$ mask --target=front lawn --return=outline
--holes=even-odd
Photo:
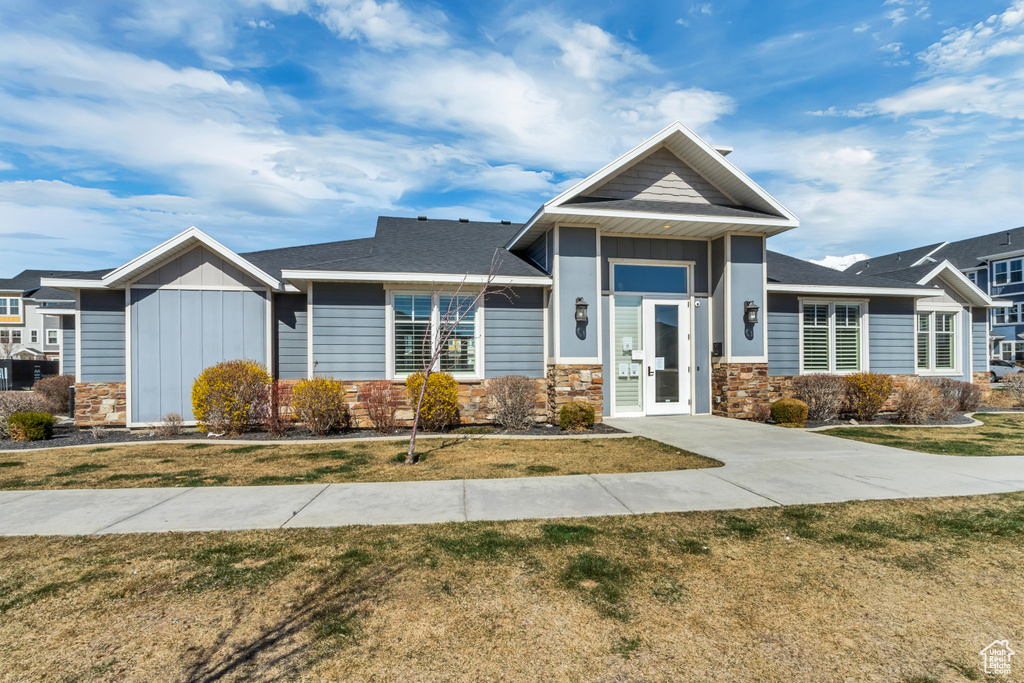
[[[865,427],[832,429],[821,432],[828,435],[921,452],[939,454],[971,456],[1024,455],[1024,414],[1007,414],[992,413],[973,415],[985,426],[958,428],[879,428]]]
[[[982,681],[980,650],[998,638],[1023,644],[1024,493],[986,497],[868,502],[739,511],[497,523],[58,538],[0,538],[0,680],[159,681],[323,680],[338,681],[794,681]]]
[[[418,439],[416,448],[421,461],[412,467],[402,464],[407,442],[383,441],[326,444],[300,443],[285,445],[223,445],[199,443],[143,444],[73,449],[34,450],[0,454],[0,489],[123,488],[127,487],[224,486],[526,477],[552,475],[662,471],[721,466],[720,462],[640,437],[570,440],[510,440],[470,438]]]

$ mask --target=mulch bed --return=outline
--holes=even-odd
[[[849,418],[826,421],[807,422],[807,428],[831,426],[887,427],[892,426],[902,426],[906,427],[921,426],[935,427],[973,424],[973,420],[962,413],[956,415],[952,420],[944,421],[932,419],[913,425],[902,425],[896,422],[896,413],[881,413],[871,421],[853,421]],[[986,412],[984,409],[977,412]]]
[[[57,424],[53,438],[45,441],[23,442],[0,438],[0,450],[55,448],[82,445],[99,445],[141,443],[154,441],[175,440],[187,441],[213,438],[192,428],[185,428],[177,436],[164,436],[154,429],[147,428],[132,430],[121,428],[106,429],[102,438],[97,439],[89,428],[79,428],[71,424]],[[623,431],[599,422],[592,430],[574,431],[564,431],[556,426],[538,425],[526,430],[506,430],[499,428],[478,429],[474,426],[440,433],[419,432],[417,438],[478,436],[483,433],[496,435],[525,436],[595,435],[624,433]],[[312,435],[305,428],[295,427],[282,436],[273,436],[265,432],[252,432],[230,437],[222,437],[226,440],[317,442],[322,438]],[[412,434],[410,429],[400,429],[389,435],[382,435],[370,429],[352,429],[329,434],[328,439],[377,437],[382,436],[408,437]]]

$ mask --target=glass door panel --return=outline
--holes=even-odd
[[[643,374],[646,415],[689,413],[689,301],[645,299],[643,303],[644,335],[645,341]]]

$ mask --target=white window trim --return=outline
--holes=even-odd
[[[805,298],[801,297],[798,301],[798,330],[799,375],[828,374],[846,375],[870,371],[869,354],[869,305],[868,300],[839,299]],[[803,309],[805,304],[825,304],[829,305],[828,328],[829,370],[804,370],[804,313]],[[836,355],[835,350],[835,308],[837,304],[847,306],[860,306],[860,312],[859,320],[860,326],[859,370],[835,370]]]
[[[386,324],[386,369],[387,379],[405,381],[411,373],[397,373],[395,366],[395,310],[394,299],[396,295],[414,295],[422,296],[428,293],[431,297],[431,349],[437,343],[440,314],[439,309],[439,297],[454,295],[454,290],[437,291],[428,287],[405,286],[400,288],[387,287]],[[478,303],[474,315],[474,338],[475,344],[474,373],[451,373],[456,380],[469,381],[484,380],[484,302],[482,298]],[[474,298],[478,291],[472,290],[460,295]],[[439,372],[439,362],[432,372]]]
[[[997,325],[1001,326],[1008,325],[1019,325],[1024,324],[1024,302],[1019,302],[1011,306],[992,309],[992,325]],[[1011,309],[1015,309],[1017,313],[1017,319],[1014,323],[1007,320],[1007,311]],[[996,319],[1001,311],[1005,319],[1001,323]]]
[[[1021,262],[1022,268],[1022,272],[1024,272],[1024,258],[1018,256],[1013,258],[1009,258],[991,262],[992,284],[994,286],[1001,287],[1011,285],[1024,284],[1024,276],[1020,282],[1012,282],[1010,275],[1011,268],[1011,262],[1016,261]],[[996,272],[996,266],[1006,263],[1005,281],[1001,282],[998,280],[998,276]]]
[[[915,312],[914,325],[914,354],[915,374],[921,376],[954,376],[963,374],[963,348],[964,340],[962,315],[964,309],[957,304],[931,304],[919,306]],[[954,336],[953,360],[954,364],[953,369],[936,369],[935,364],[935,313],[949,313],[953,314],[952,332]],[[929,367],[922,369],[917,367],[918,363],[917,354],[917,343],[919,335],[918,315],[925,314],[930,314],[929,335],[932,341],[929,346]]]
[[[0,300],[5,301],[6,312],[0,315],[0,317],[11,318],[17,318],[17,321],[11,320],[5,322],[9,324],[16,324],[24,322],[25,308],[25,300],[18,296],[14,296],[6,295],[4,296],[0,296]],[[10,311],[10,302],[15,300],[18,304],[18,313],[13,315]]]
[[[51,329],[45,330],[46,335],[44,343],[46,345],[58,345],[60,340],[59,330]],[[54,340],[50,342],[50,338],[51,332],[54,336]]]
[[[39,343],[38,338],[39,340],[39,329],[30,329],[29,332],[29,343],[35,344]]]

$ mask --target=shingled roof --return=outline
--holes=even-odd
[[[870,258],[855,263],[848,268],[846,272],[879,275],[907,269],[926,256],[934,260],[927,262],[932,264],[947,261],[960,270],[982,267],[986,264],[983,258],[999,254],[1024,250],[1024,227],[1010,229],[948,243],[938,242],[925,246]]]
[[[73,271],[41,270],[34,270],[25,270],[11,278],[0,279],[0,291],[16,291],[22,294],[48,300],[73,300],[74,298],[71,293],[49,288],[40,288],[40,277],[68,277]]]
[[[912,282],[901,279],[868,275],[859,275],[846,271],[839,271],[793,257],[769,250],[767,254],[768,283],[792,285],[812,285],[841,288],[846,287],[892,288],[930,290],[934,288],[917,285],[916,280]]]

